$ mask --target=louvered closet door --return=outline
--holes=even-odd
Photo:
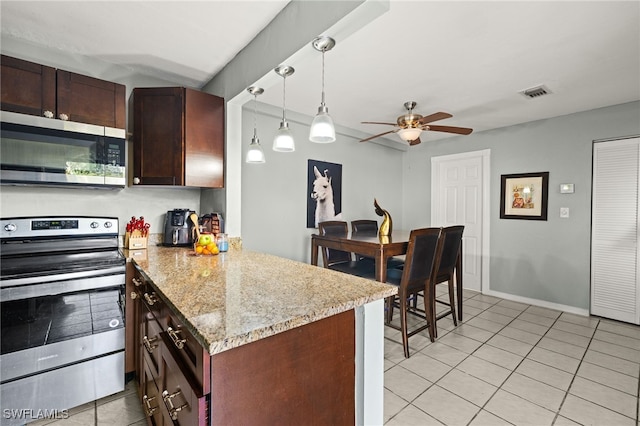
[[[640,138],[620,140],[594,143],[593,168],[591,292],[591,314],[637,324],[640,324],[639,249],[639,200]]]

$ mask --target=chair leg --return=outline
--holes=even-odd
[[[432,342],[434,342],[436,337],[437,337],[435,325],[436,320],[435,319],[436,315],[435,310],[435,285],[432,283],[428,283],[425,289],[424,301],[425,309],[425,316],[429,324],[429,328],[428,328],[430,340]]]
[[[455,303],[455,297],[454,292],[455,294],[454,282],[453,275],[449,280],[448,282],[449,300],[454,326],[457,326],[457,321]]]
[[[387,325],[391,322],[393,313],[393,301],[395,296],[390,296],[385,299],[386,308],[385,317],[385,321]]]
[[[405,358],[410,358],[409,351],[408,341],[407,318],[407,302],[405,298],[403,303],[400,304],[400,311],[401,329],[403,344]]]

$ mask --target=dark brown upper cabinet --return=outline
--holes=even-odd
[[[57,119],[66,114],[68,120],[78,122],[87,123],[116,128],[125,128],[125,86],[120,84],[57,69]]]
[[[133,152],[134,184],[220,188],[224,188],[224,98],[182,87],[169,87],[167,88],[137,88],[133,90]]]
[[[126,125],[125,120],[125,86],[120,84],[62,70],[3,55],[1,59],[1,110],[110,127],[124,129]]]
[[[56,110],[56,72],[54,68],[2,55],[0,67],[1,105],[2,110],[33,115],[54,117]]]

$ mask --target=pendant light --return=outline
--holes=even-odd
[[[313,39],[312,46],[318,51],[322,52],[322,88],[321,103],[318,109],[318,112],[313,121],[310,129],[309,140],[316,143],[330,143],[335,141],[335,128],[332,119],[328,113],[328,109],[325,104],[324,77],[324,56],[325,52],[331,50],[335,45],[335,41],[333,38],[325,36],[321,36]]]
[[[252,86],[247,89],[248,92],[254,96],[254,121],[253,136],[248,150],[246,156],[246,163],[265,163],[265,157],[264,153],[257,136],[257,126],[256,122],[257,118],[257,96],[263,93],[265,91],[261,88]]]
[[[295,151],[295,143],[287,122],[285,113],[286,109],[285,105],[286,95],[286,77],[292,75],[295,71],[293,67],[284,65],[286,66],[280,66],[274,69],[277,74],[283,77],[283,114],[282,121],[274,139],[273,146],[273,151],[286,152],[290,152]]]

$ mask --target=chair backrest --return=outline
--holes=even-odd
[[[409,292],[425,290],[425,286],[434,279],[439,266],[443,244],[443,240],[441,237],[441,228],[423,228],[411,230],[408,246],[400,287],[405,289]]]
[[[323,236],[328,235],[344,236],[345,238],[348,234],[348,226],[347,222],[341,221],[326,221],[318,223],[319,234]],[[339,263],[348,262],[352,260],[350,252],[340,251],[342,250],[329,249],[323,246],[322,250],[322,254],[324,261],[324,266],[327,267]]]
[[[437,276],[438,276],[438,283],[448,279],[453,275],[455,268],[458,255],[461,246],[464,227],[465,226],[459,225],[457,226],[453,226],[442,228],[443,249]]]
[[[378,222],[375,220],[356,220],[351,221],[352,233],[366,232],[373,233],[377,233],[378,229]]]

